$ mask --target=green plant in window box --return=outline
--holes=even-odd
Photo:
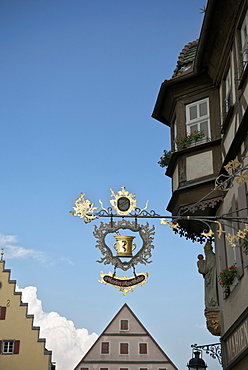
[[[176,142],[177,148],[178,150],[187,148],[191,146],[193,142],[194,143],[195,143],[205,137],[205,133],[202,131],[195,131],[182,138],[181,138],[177,141]],[[173,152],[175,152],[175,151],[174,147],[173,149],[168,151],[166,150],[165,149],[161,158],[160,156],[160,161],[159,159],[158,164],[162,167],[167,167],[171,158]]]
[[[205,135],[204,131],[195,131],[187,135],[184,138],[180,138],[177,142],[176,140],[177,148],[180,149],[184,149],[189,147],[194,143],[196,144],[197,141],[202,139],[206,136]]]
[[[248,255],[248,234],[246,234],[244,239],[243,240],[242,246],[245,254]]]
[[[160,157],[160,159],[158,163],[161,167],[167,167],[171,158],[172,154],[175,151],[173,150],[169,150],[171,151],[164,150],[162,157]]]
[[[225,293],[229,293],[230,291],[230,287],[232,284],[234,279],[237,274],[237,267],[234,265],[231,266],[221,271],[219,276],[218,279],[221,286],[225,289]]]

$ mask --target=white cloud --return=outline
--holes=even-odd
[[[32,259],[38,262],[43,264],[47,267],[53,267],[56,261],[48,255],[41,251],[33,249],[26,249],[21,246],[15,245],[18,241],[17,237],[14,235],[5,235],[0,233],[0,248],[4,248],[4,259]],[[57,259],[57,262],[68,263],[72,267],[74,264],[69,257],[62,257]]]
[[[10,243],[15,243],[17,241],[17,237],[13,235],[5,235],[0,233],[0,246],[3,247],[7,244]]]
[[[73,322],[55,312],[45,313],[42,309],[42,304],[41,300],[37,299],[37,287],[30,286],[23,289],[17,289],[22,292],[22,301],[28,303],[28,314],[34,314],[34,326],[40,326],[40,338],[46,338],[46,348],[53,351],[52,359],[56,362],[58,370],[64,370],[73,369],[81,359],[87,350],[88,350],[98,337],[96,333],[89,334],[87,329],[76,329]]]
[[[20,246],[7,245],[6,244],[4,249],[5,251],[6,258],[12,259],[13,258],[22,259],[31,258],[38,261],[43,263],[47,262],[47,258],[44,253],[40,251],[36,251],[32,249],[26,249]]]
[[[14,245],[13,244],[17,243],[17,237],[14,235],[5,235],[0,233],[0,247],[5,249],[4,250],[4,254],[5,258],[12,259],[24,259],[31,258],[35,260],[43,263],[47,263],[48,259],[43,252],[34,250],[35,249],[26,249],[20,246]]]
[[[72,266],[74,266],[74,263],[69,259],[71,258],[66,257],[62,257],[60,260],[63,262],[65,262]]]

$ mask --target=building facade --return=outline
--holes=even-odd
[[[220,336],[222,347],[223,369],[248,370],[248,296],[247,292],[248,282],[248,252],[246,247],[247,219],[247,187],[248,173],[246,169],[248,162],[247,154],[248,140],[248,88],[247,84],[248,68],[248,4],[246,0],[209,0],[207,6],[199,39],[186,45],[180,55],[172,79],[162,82],[152,117],[170,127],[172,153],[167,165],[166,174],[172,181],[172,194],[167,208],[178,220],[183,234],[193,240],[214,242],[214,254],[209,245],[205,248],[206,258],[202,263],[208,260],[207,254],[214,256],[215,283],[218,300],[217,304],[206,303],[206,295],[212,294],[206,286],[207,270],[199,268],[205,279],[205,313],[208,329],[214,336]],[[228,285],[218,284],[218,280],[222,278],[232,267],[236,277],[230,278],[232,283]]]
[[[51,370],[55,370],[55,366],[51,362],[52,352],[45,349],[45,339],[39,338],[39,327],[33,327],[33,315],[27,315],[27,308],[29,306],[21,301],[21,293],[15,291],[16,281],[10,280],[10,270],[4,269],[4,261],[0,260],[0,265],[0,369],[8,370],[21,369]]]
[[[125,303],[119,311],[80,362],[74,370],[161,370],[177,370],[176,367],[155,341],[132,311]]]

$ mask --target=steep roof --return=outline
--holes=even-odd
[[[185,45],[180,54],[178,58],[176,69],[174,71],[172,78],[174,78],[180,76],[187,71],[193,66],[193,63],[196,56],[198,44],[198,38],[196,41],[190,42],[186,45]]]
[[[82,366],[89,364],[107,364],[115,366],[119,363],[119,356],[115,354],[114,345],[112,345],[112,353],[108,360],[105,360],[100,353],[100,344],[102,340],[106,341],[114,340],[116,346],[118,346],[118,340],[124,341],[132,339],[132,344],[134,345],[133,339],[138,337],[138,341],[147,339],[153,349],[149,353],[149,357],[142,361],[135,361],[132,355],[130,353],[130,358],[126,362],[129,364],[140,364],[144,362],[145,366],[153,363],[157,370],[158,363],[171,370],[178,370],[177,368],[154,339],[126,303],[125,303],[110,322],[92,346],[84,356],[74,370],[78,369]],[[119,324],[119,320],[124,318],[130,320],[130,330],[126,333],[121,331]]]

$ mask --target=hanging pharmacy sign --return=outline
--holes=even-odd
[[[112,265],[114,269],[112,273],[105,274],[101,271],[101,278],[100,282],[119,288],[125,294],[139,285],[144,285],[147,281],[148,273],[136,273],[135,269],[139,263],[145,265],[150,262],[151,250],[155,247],[152,245],[154,232],[154,226],[150,227],[147,222],[144,226],[137,221],[146,218],[159,219],[161,225],[168,225],[178,234],[194,241],[203,242],[211,242],[216,238],[224,237],[230,246],[234,248],[247,242],[248,219],[245,217],[235,217],[231,214],[209,216],[197,215],[197,205],[202,204],[208,198],[210,194],[218,190],[225,193],[232,188],[235,182],[240,186],[248,181],[248,165],[244,164],[244,157],[240,162],[236,160],[231,161],[224,167],[226,171],[227,175],[221,175],[216,178],[214,189],[208,194],[191,206],[183,214],[172,216],[162,216],[153,211],[147,211],[148,205],[148,200],[145,207],[141,209],[137,207],[136,195],[128,192],[123,186],[117,193],[110,189],[112,199],[110,201],[111,207],[105,208],[100,199],[99,202],[101,207],[100,210],[89,200],[85,198],[85,193],[81,193],[74,203],[72,215],[84,220],[85,224],[100,218],[108,218],[110,222],[106,223],[101,222],[99,227],[95,226],[93,234],[97,240],[96,246],[103,256],[96,262]],[[196,232],[189,231],[182,226],[186,222],[200,223],[202,226],[202,231]],[[225,230],[225,223],[229,221],[232,222],[240,222],[240,230],[233,229],[233,233],[227,233]],[[116,271],[118,269],[125,271],[132,269],[134,275],[130,277],[126,276],[118,277]],[[121,221],[114,220],[121,217]],[[127,221],[130,217],[133,221]],[[238,212],[243,210],[235,210]]]
[[[99,213],[94,213],[98,208],[88,200],[84,199],[85,194],[82,193],[75,203],[72,214],[81,218],[87,223],[100,217],[109,217],[111,222],[105,223],[101,222],[99,226],[94,226],[93,234],[97,240],[96,246],[103,256],[96,262],[105,264],[109,264],[113,266],[113,271],[106,274],[101,271],[100,275],[101,279],[99,282],[117,287],[125,295],[139,285],[143,286],[147,281],[149,272],[135,273],[136,266],[140,263],[145,265],[150,262],[151,251],[154,247],[152,244],[154,238],[155,230],[154,226],[150,227],[148,223],[142,225],[137,222],[137,216],[143,212],[148,206],[148,201],[142,210],[138,209],[138,214],[130,216],[132,212],[137,211],[135,195],[126,191],[124,186],[116,193],[111,189],[111,195],[114,199],[109,200],[112,207],[106,209],[100,200],[101,210]],[[132,268],[133,272],[133,276],[126,276],[118,277],[116,272],[117,268],[126,271]],[[124,219],[117,222],[112,219],[119,216],[123,217],[132,217],[136,219],[131,222]]]

